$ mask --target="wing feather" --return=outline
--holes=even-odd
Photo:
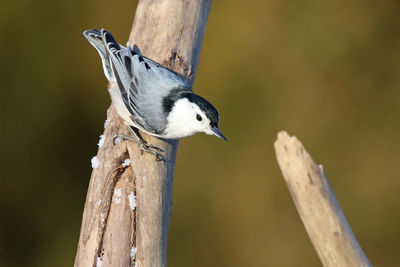
[[[167,120],[167,114],[164,113],[163,106],[163,100],[169,93],[173,89],[177,87],[184,87],[189,88],[183,80],[178,75],[159,64],[143,56],[130,48],[123,47],[117,44],[110,32],[102,29],[101,36],[104,43],[103,46],[105,51],[99,49],[95,46],[103,60],[103,66],[106,65],[105,70],[106,71],[107,63],[104,63],[104,57],[110,67],[111,71],[110,77],[114,78],[121,93],[125,105],[132,115],[131,119],[139,125],[142,130],[152,133],[159,134],[163,132],[166,126]]]

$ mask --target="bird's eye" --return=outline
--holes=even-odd
[[[198,121],[202,121],[202,117],[198,114],[197,113],[196,118]]]

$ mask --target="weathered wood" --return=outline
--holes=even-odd
[[[277,141],[274,143],[277,160],[294,202],[311,240],[324,266],[330,266],[334,267],[339,266],[371,266],[353,234],[351,229],[345,218],[324,171],[322,165],[317,166],[310,155],[301,143],[296,137],[291,137],[285,132],[279,132]]]
[[[74,266],[136,266],[166,266],[166,255],[167,239],[171,209],[173,177],[178,140],[162,140],[143,133],[143,137],[151,144],[164,150],[165,162],[156,162],[154,156],[140,151],[139,147],[134,142],[120,142],[113,146],[112,139],[115,134],[130,134],[129,130],[122,123],[113,106],[108,109],[108,122],[104,131],[105,141],[97,153],[98,166],[93,169],[84,210],[80,238]],[[191,86],[197,68],[206,21],[212,0],[196,0],[192,1],[178,0],[157,1],[153,0],[141,0],[138,5],[129,41],[131,45],[136,45],[143,54],[183,75]],[[128,167],[123,164],[127,158],[131,163]],[[137,206],[133,206],[136,197]]]

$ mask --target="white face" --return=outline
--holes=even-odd
[[[166,138],[181,138],[193,135],[197,133],[203,132],[210,135],[214,134],[210,126],[210,121],[197,105],[191,102],[185,98],[177,100],[168,117],[168,125],[166,129]]]

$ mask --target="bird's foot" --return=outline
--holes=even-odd
[[[165,161],[165,157],[158,152],[163,152],[165,151],[153,145],[149,144],[144,140],[142,140],[119,134],[114,136],[114,145],[116,144],[120,141],[125,141],[127,140],[132,141],[138,144],[141,148],[141,150],[151,154],[155,155],[156,159],[156,161]]]

